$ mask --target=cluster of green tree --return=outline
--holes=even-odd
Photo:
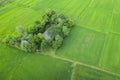
[[[40,21],[36,21],[34,25],[35,26],[28,27],[30,28],[25,29],[21,27],[17,27],[16,32],[17,30],[17,35],[7,36],[5,40],[5,42],[9,45],[11,45],[19,48],[27,52],[29,52],[43,51],[47,50],[49,48],[57,49],[58,48],[62,45],[63,41],[64,38],[69,35],[70,31],[73,26],[73,21],[68,19],[63,15],[62,14],[58,15],[57,15],[55,11],[51,10],[49,11],[43,15],[43,18],[41,22]]]

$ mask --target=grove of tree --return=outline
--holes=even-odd
[[[26,29],[22,27],[17,27],[16,29],[17,35],[13,35],[7,36],[5,40],[6,44],[16,47],[17,47],[27,52],[31,52],[44,51],[48,49],[49,48],[57,49],[60,48],[63,43],[63,41],[69,34],[71,29],[74,25],[73,26],[73,21],[67,18],[62,14],[55,14],[57,13],[53,10],[51,10],[47,12],[42,16],[42,21],[35,21],[35,24],[34,25],[29,27]]]

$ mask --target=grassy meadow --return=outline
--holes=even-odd
[[[60,48],[52,54],[48,55],[38,54],[29,54],[27,53],[12,47],[8,46],[1,42],[0,43],[0,80],[120,80],[120,8],[120,0],[62,0],[64,1],[58,0],[0,0],[0,41],[5,39],[4,38],[8,35],[15,34],[16,32],[15,31],[17,26],[21,26],[26,28],[32,25],[33,25],[34,21],[39,20],[41,20],[42,15],[48,10],[51,9],[55,10],[58,13],[62,13],[75,22],[75,25],[71,31],[70,35],[65,39],[61,48]],[[74,63],[78,62],[76,63],[78,63],[74,68]],[[47,53],[50,54],[49,50]],[[89,67],[89,66],[93,66],[94,67]],[[85,65],[80,65],[83,64]]]

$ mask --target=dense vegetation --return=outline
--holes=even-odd
[[[51,10],[49,11],[42,16],[42,21],[35,21],[35,24],[33,26],[29,27],[26,29],[25,29],[22,27],[18,27],[16,28],[17,34],[18,35],[14,35],[10,36],[12,35],[6,37],[5,42],[9,45],[11,45],[21,49],[27,52],[29,52],[44,51],[50,48],[56,49],[60,47],[62,44],[65,37],[69,35],[71,28],[72,26],[73,28],[73,21],[66,18],[63,14],[57,15],[55,11]]]

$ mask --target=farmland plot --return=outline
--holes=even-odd
[[[110,34],[107,39],[106,42],[106,44],[103,51],[100,62],[102,67],[106,69],[111,71],[118,72],[119,74],[120,70],[120,66],[119,68],[120,64],[120,53],[119,55],[120,51],[120,35],[118,34],[110,33]]]
[[[56,10],[57,13],[61,13],[73,20],[74,20],[75,24],[75,26],[68,37],[64,40],[62,47],[55,52],[54,53],[56,54],[50,54],[50,56],[46,56],[39,54],[35,54],[29,55],[24,52],[18,50],[7,46],[1,43],[0,44],[0,79],[3,80],[17,80],[15,79],[24,80],[34,80],[32,79],[39,80],[39,79],[46,80],[80,80],[86,80],[84,79],[91,80],[119,80],[120,72],[120,48],[120,21],[120,1],[118,0],[62,0],[64,1],[56,0],[21,0],[4,0],[0,0],[0,5],[2,2],[2,6],[0,6],[0,41],[8,35],[13,34],[17,26],[28,27],[32,25],[36,20],[41,20],[42,15],[48,10],[51,9]],[[79,63],[75,66],[75,72],[73,66],[74,62],[75,62]],[[85,64],[81,66],[80,63]],[[100,68],[102,70],[97,70]],[[94,67],[89,67],[89,66],[93,66]],[[89,65],[86,67],[85,65]]]
[[[114,76],[106,73],[104,73],[98,70],[92,69],[87,68],[89,67],[85,67],[78,65],[75,67],[75,73],[73,79],[74,80],[119,80],[119,77]]]
[[[102,49],[103,49],[103,45],[105,40],[105,34],[103,33],[93,31],[89,29],[77,27],[77,28],[72,30],[71,36],[64,41],[64,44],[57,52],[58,55],[69,58],[70,59],[72,59],[78,61],[84,62],[88,64],[96,65],[96,67],[99,63],[99,61]]]
[[[27,53],[21,51],[10,47],[0,43],[0,66],[1,64],[0,69],[0,79],[3,80],[41,80],[39,79],[45,80],[49,80],[47,79],[52,80],[70,80],[71,72],[72,67],[70,62],[68,62],[57,59],[51,57],[38,54],[32,54],[28,55]],[[5,49],[7,50],[4,50]]]

